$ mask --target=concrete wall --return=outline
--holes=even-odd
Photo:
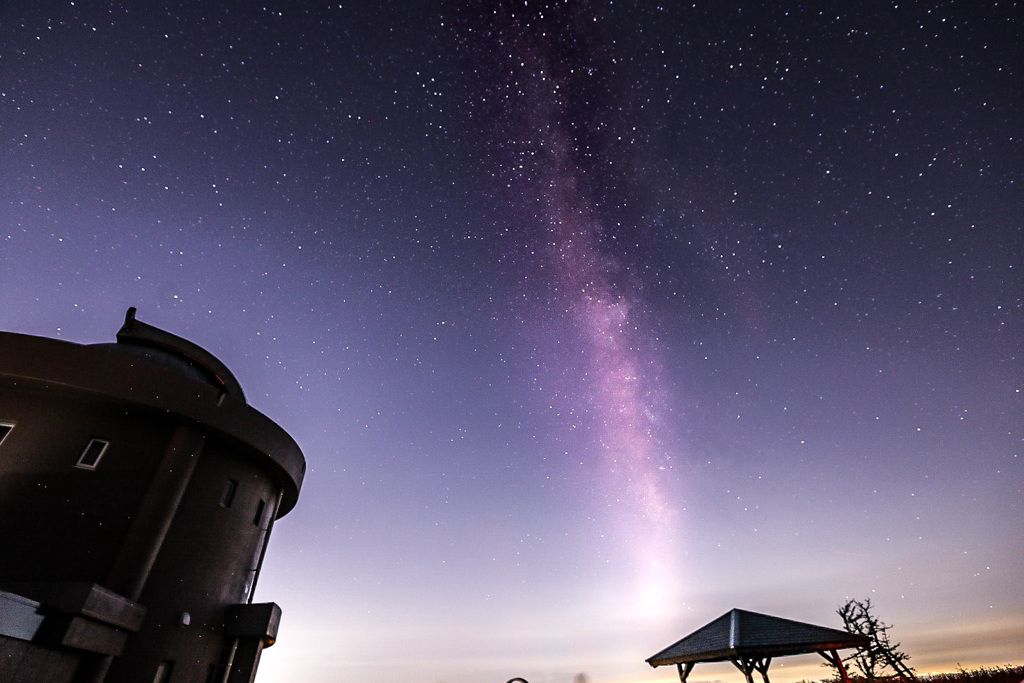
[[[73,683],[152,681],[162,666],[176,683],[218,681],[229,658],[239,680],[251,680],[262,648],[273,643],[281,610],[274,605],[246,605],[273,520],[294,506],[305,465],[297,446],[279,427],[241,401],[190,376],[102,349],[0,332],[0,423],[14,425],[0,445],[0,591],[9,591],[11,610],[0,609],[0,681],[65,681],[67,671],[77,670]],[[38,603],[39,632],[28,638],[18,632],[17,602],[24,598]],[[110,442],[94,470],[75,466],[91,438]]]

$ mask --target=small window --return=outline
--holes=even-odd
[[[224,508],[229,508],[232,506],[239,482],[230,478],[225,484],[220,499],[220,506]]]
[[[171,680],[171,676],[173,672],[174,662],[172,661],[164,660],[158,666],[155,675],[153,679],[153,683],[167,683]]]
[[[263,499],[259,499],[253,521],[253,524],[260,528],[262,524],[265,511],[265,502]]]
[[[11,423],[0,422],[0,445],[13,428],[15,426]]]
[[[109,442],[101,439],[91,439],[82,453],[74,467],[88,470],[95,470],[109,445]]]

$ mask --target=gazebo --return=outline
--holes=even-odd
[[[695,664],[705,662],[731,661],[745,676],[747,683],[753,683],[752,674],[755,669],[760,673],[765,683],[769,683],[767,671],[773,657],[811,653],[816,652],[837,667],[845,683],[851,683],[837,651],[841,649],[868,646],[871,640],[866,636],[738,609],[734,609],[646,660],[653,667],[676,664],[681,683],[685,683]]]

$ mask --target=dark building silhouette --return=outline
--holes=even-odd
[[[0,332],[0,682],[215,683],[253,681],[262,649],[274,643],[281,612],[275,603],[250,603],[274,521],[294,508],[306,467],[297,444],[274,422],[247,405],[241,387],[225,366],[197,345],[136,320],[131,308],[115,343],[88,345]]]

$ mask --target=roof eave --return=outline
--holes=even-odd
[[[729,660],[735,657],[770,657],[805,654],[858,647],[863,647],[869,644],[869,639],[865,637],[856,637],[841,641],[780,645],[774,646],[745,646],[677,656],[662,656],[661,652],[645,661],[653,667],[684,663],[709,663]]]

